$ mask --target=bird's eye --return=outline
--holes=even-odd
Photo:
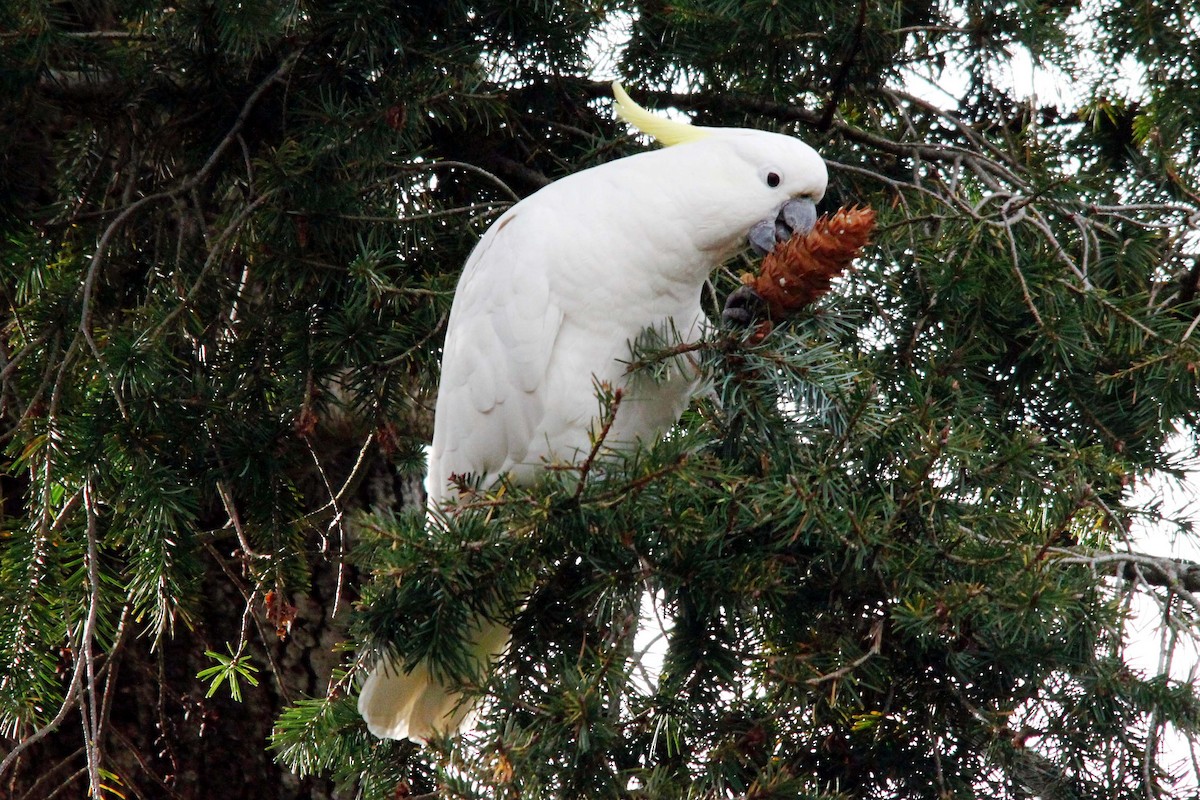
[[[781,176],[776,172],[772,171],[767,173],[766,180],[767,185],[772,188],[778,187],[781,181]]]

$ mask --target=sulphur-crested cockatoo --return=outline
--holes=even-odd
[[[623,392],[604,445],[613,449],[648,443],[678,421],[698,378],[683,365],[666,381],[632,378],[626,369],[631,344],[646,328],[673,329],[688,342],[700,339],[708,323],[701,307],[702,289],[711,272],[738,251],[748,238],[759,251],[812,226],[828,180],[825,163],[811,147],[787,135],[744,129],[699,127],[657,116],[638,106],[614,83],[617,112],[629,123],[667,147],[627,157],[562,178],[511,207],[487,230],[466,263],[455,294],[445,340],[427,483],[431,505],[445,507],[456,502],[450,476],[470,476],[486,486],[505,473],[515,481],[529,480],[548,463],[577,460],[589,452],[600,409],[596,387],[600,382]],[[425,664],[380,663],[363,684],[358,708],[375,736],[416,741],[460,729],[472,705]],[[474,647],[481,665],[504,650],[510,633],[503,625],[480,620]]]

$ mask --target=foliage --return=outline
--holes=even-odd
[[[14,797],[87,790],[188,797],[220,780],[197,754],[231,740],[249,796],[436,794],[440,797],[1155,797],[1198,783],[1161,746],[1167,732],[1194,741],[1200,712],[1190,684],[1129,666],[1130,595],[1152,595],[1178,640],[1194,638],[1198,585],[1181,565],[1132,552],[1130,521],[1158,513],[1133,501],[1129,486],[1154,471],[1183,472],[1178,441],[1197,446],[1198,283],[1197,11],[1185,5],[1124,2],[588,2],[256,3],[20,0],[0,7],[0,290],[3,294],[0,561],[0,731],[11,753],[0,770]],[[399,509],[400,476],[419,474],[441,339],[457,272],[478,235],[506,206],[555,178],[641,149],[607,111],[609,67],[648,105],[686,110],[699,122],[788,130],[818,147],[832,168],[825,209],[868,203],[881,217],[876,245],[827,301],[756,343],[722,330],[687,355],[701,365],[707,386],[679,427],[653,449],[551,467],[537,484],[482,491],[473,512],[431,527],[416,508]],[[421,747],[373,740],[353,712],[354,680],[377,652],[429,657],[462,678],[465,619],[479,612],[513,620],[514,645],[481,690],[487,712],[473,737]],[[1073,84],[1067,99],[1027,98],[1006,77],[1020,53]],[[635,343],[629,364],[649,381],[680,348],[663,333]],[[276,776],[240,712],[277,720],[271,752],[308,783]],[[343,605],[359,591],[341,671],[328,678]],[[959,82],[948,95],[916,90],[915,76]],[[714,298],[734,288],[742,262],[714,277]],[[245,705],[204,696],[225,680]]]
[[[197,673],[197,679],[210,682],[206,697],[211,697],[223,684],[227,684],[230,694],[235,701],[242,702],[242,681],[253,687],[260,683],[255,676],[257,670],[241,652],[235,653],[230,650],[229,656],[212,651],[206,651],[205,655],[218,663]]]

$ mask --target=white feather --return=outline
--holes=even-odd
[[[421,661],[406,672],[391,665],[380,665],[371,672],[361,689],[358,706],[370,732],[380,738],[425,741],[435,735],[455,732],[468,722],[473,709],[460,693],[447,690],[446,683],[432,673],[427,662]],[[505,626],[483,620],[476,634],[472,655],[477,665],[482,667],[501,654],[507,646],[510,633]]]

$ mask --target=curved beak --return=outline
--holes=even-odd
[[[783,204],[774,218],[760,221],[751,228],[748,236],[751,247],[760,255],[764,255],[772,250],[777,243],[786,241],[796,234],[804,235],[811,231],[817,218],[815,203],[810,197],[792,198]]]

